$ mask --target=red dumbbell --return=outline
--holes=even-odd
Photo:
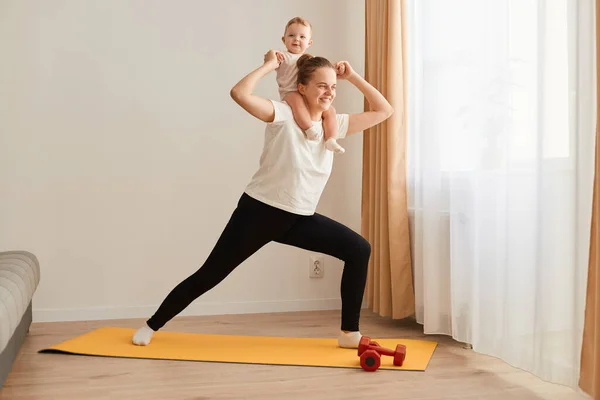
[[[381,346],[376,342],[371,340],[368,336],[363,336],[359,342],[358,351],[361,367],[366,371],[372,372],[379,368],[381,355],[385,355],[394,357],[393,364],[397,366],[402,366],[406,356],[406,346],[401,344],[397,344],[395,351]]]

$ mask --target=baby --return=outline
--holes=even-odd
[[[279,63],[277,70],[277,80],[281,100],[286,102],[292,109],[295,121],[304,132],[309,140],[316,140],[322,131],[318,125],[314,125],[304,101],[297,88],[297,61],[305,52],[308,47],[312,45],[312,28],[309,22],[300,17],[295,17],[287,23],[282,40],[287,50],[286,52],[276,52]],[[323,134],[326,148],[336,153],[343,154],[345,150],[337,142],[338,131],[335,107],[331,106],[328,110],[323,113]]]

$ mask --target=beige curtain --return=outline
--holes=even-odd
[[[409,226],[407,207],[406,176],[406,122],[405,53],[405,5],[404,0],[365,0],[366,19],[365,54],[365,78],[385,96],[395,109],[394,115],[383,123],[364,132],[363,152],[362,233],[372,245],[372,255],[369,268],[366,296],[370,309],[381,315],[399,319],[414,315],[415,303],[411,265]]]
[[[600,139],[598,135],[598,128],[596,128],[596,146],[593,202],[591,228],[591,236],[588,279],[586,300],[585,321],[581,355],[580,388],[596,399],[600,399],[600,182]],[[597,68],[600,66],[600,0],[596,0],[596,54]],[[600,74],[597,69],[597,93],[600,93]],[[600,116],[600,106],[596,113]]]

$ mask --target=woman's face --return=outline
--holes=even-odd
[[[326,111],[331,106],[336,94],[336,87],[337,79],[335,71],[329,67],[322,67],[317,69],[316,69],[307,85],[299,84],[299,91],[305,98],[308,107],[314,111]]]

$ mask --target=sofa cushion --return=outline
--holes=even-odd
[[[0,353],[4,350],[19,324],[30,303],[39,283],[40,277],[40,272],[39,263],[35,255],[31,253],[23,251],[9,251],[7,252],[0,252]]]

